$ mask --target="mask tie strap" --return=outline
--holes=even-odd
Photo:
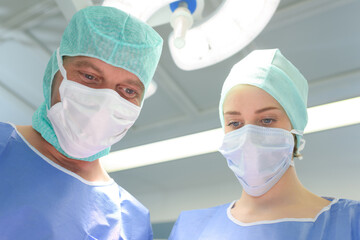
[[[298,153],[302,151],[303,150],[305,146],[305,142],[306,142],[304,138],[303,137],[302,138],[304,132],[299,130],[294,129],[290,131],[292,133],[296,135],[298,135],[302,137],[301,139],[300,140],[299,146],[297,150],[298,152]],[[303,158],[302,156],[298,157],[294,157],[300,160],[304,159]]]

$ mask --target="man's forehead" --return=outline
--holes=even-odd
[[[115,66],[105,62],[100,59],[92,57],[84,56],[64,56],[64,64],[65,62],[68,64],[73,64],[78,67],[87,67],[91,68],[100,73],[104,76],[104,69],[108,68],[120,70],[120,71],[125,72],[129,75],[126,81],[129,84],[136,86],[142,90],[144,91],[145,88],[144,85],[137,75],[121,67]]]

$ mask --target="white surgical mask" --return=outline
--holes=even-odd
[[[67,79],[66,71],[63,67],[60,55],[57,53],[59,69],[63,77],[59,90],[61,101],[52,106],[48,111],[47,115],[52,125],[60,145],[63,150],[70,156],[77,158],[86,158],[95,154],[109,147],[123,138],[130,127],[132,126],[139,115],[141,108],[123,98],[115,91],[111,89],[93,89]]]
[[[292,132],[299,134],[297,131],[293,130],[291,132],[283,129],[275,128],[269,128],[252,125],[246,125],[241,128],[228,133],[224,137],[223,143],[219,150],[226,159],[230,168],[234,173],[240,182],[243,188],[249,195],[256,196],[261,196],[271,189],[280,179],[289,167],[291,165],[294,146],[294,139]]]

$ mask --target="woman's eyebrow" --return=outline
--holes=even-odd
[[[237,111],[228,111],[223,114],[225,115],[241,115],[241,113]]]
[[[257,114],[267,111],[272,110],[281,110],[279,108],[275,107],[266,107],[255,111],[256,115]]]
[[[95,65],[87,61],[77,61],[73,64],[77,67],[86,67],[91,68],[100,74],[103,75],[103,71]]]

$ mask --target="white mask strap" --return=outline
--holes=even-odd
[[[299,152],[303,150],[305,146],[305,141],[306,143],[305,139],[301,138],[300,143],[298,149]]]
[[[306,142],[304,138],[301,138],[300,141],[299,146],[297,150],[299,151],[297,152],[301,152],[304,148],[305,146],[305,142]],[[293,128],[290,132],[296,135],[303,136],[303,131],[298,130],[294,129]],[[302,160],[303,157],[301,155],[300,157],[296,157],[297,159]]]
[[[64,79],[67,79],[67,75],[66,71],[63,66],[62,57],[61,57],[59,52],[59,48],[57,48],[57,60],[58,66],[62,76],[63,76]]]
[[[290,132],[295,134],[298,135],[303,136],[303,131],[298,130],[294,129],[293,128]]]

